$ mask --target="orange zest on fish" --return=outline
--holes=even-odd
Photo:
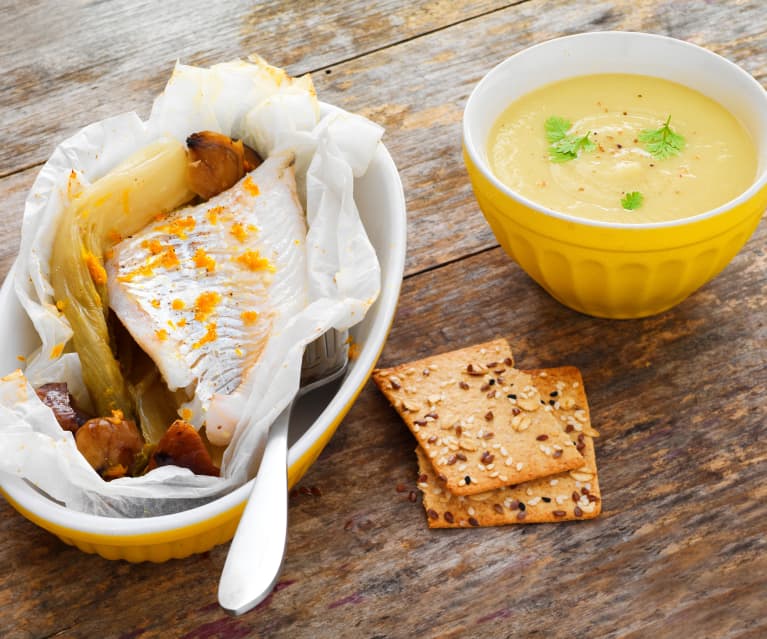
[[[203,322],[207,320],[214,311],[216,306],[221,302],[221,294],[215,291],[205,291],[199,295],[195,302],[195,319],[198,321]]]
[[[198,248],[194,254],[193,258],[195,266],[198,268],[205,268],[209,272],[215,271],[216,261],[202,248]]]
[[[189,216],[181,218],[168,217],[173,220],[166,225],[163,226],[158,229],[169,234],[169,235],[176,236],[180,239],[183,240],[187,239],[188,234],[195,229],[196,221],[193,217]]]
[[[248,235],[248,232],[245,228],[241,222],[235,222],[230,229],[230,233],[241,243],[245,241]]]
[[[250,195],[255,196],[259,196],[260,192],[259,186],[254,182],[251,176],[246,176],[243,183],[244,188]]]
[[[219,219],[219,215],[220,215],[226,210],[220,206],[210,207],[206,213],[206,217],[209,222],[214,225],[218,223]]]
[[[250,325],[255,323],[258,319],[258,313],[254,311],[243,311],[241,315],[242,320],[245,325]]]
[[[200,340],[194,343],[192,348],[197,349],[204,345],[215,341],[218,337],[217,328],[217,324],[214,322],[212,322],[206,326],[206,331],[204,335],[200,339]]]
[[[274,272],[275,268],[269,260],[269,259],[262,257],[258,251],[249,250],[236,257],[237,262],[241,264],[250,271],[255,271],[264,270]]]
[[[114,257],[107,262],[109,304],[142,349],[153,359],[171,392],[183,389],[189,399],[178,413],[197,428],[205,425],[210,441],[225,446],[241,416],[230,408],[247,394],[247,375],[257,364],[273,333],[307,305],[308,283],[305,248],[306,220],[296,191],[293,153],[275,153],[231,188],[205,202],[173,211],[115,246]],[[151,300],[163,301],[158,309]]]

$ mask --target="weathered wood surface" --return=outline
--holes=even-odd
[[[0,148],[0,175],[44,161],[58,141],[89,123],[128,109],[147,116],[153,97],[162,89],[176,60],[189,64],[208,65],[256,53],[296,74],[324,69],[330,74],[339,63],[482,14],[512,3],[488,0],[466,3],[427,0],[414,3],[392,0],[363,4],[341,0],[300,2],[211,2],[207,0],[156,3],[119,0],[107,2],[84,2],[54,9],[55,4],[18,2],[4,12],[5,30],[20,37],[5,38],[0,47],[3,92],[0,96],[0,127],[17,134]]]
[[[562,34],[598,29],[633,29],[672,35],[704,45],[742,65],[758,79],[767,83],[767,26],[761,1],[731,3],[607,2],[594,3],[528,2],[493,12],[490,0],[479,3],[428,2],[414,8],[392,1],[361,12],[343,11],[333,4],[300,4],[306,16],[303,29],[295,27],[297,6],[281,15],[271,4],[259,5],[259,23],[298,32],[301,44],[294,52],[278,35],[240,40],[238,31],[249,18],[234,7],[223,17],[210,10],[163,3],[163,8],[140,6],[128,21],[123,16],[134,3],[97,4],[92,14],[81,8],[61,13],[37,8],[34,17],[50,12],[65,26],[72,22],[74,47],[63,35],[46,44],[28,71],[36,83],[48,85],[48,96],[10,85],[24,67],[22,45],[16,44],[0,57],[0,73],[6,73],[0,95],[0,129],[15,132],[0,149],[0,176],[43,161],[61,139],[94,120],[132,109],[146,116],[154,96],[161,90],[177,57],[189,63],[208,64],[258,51],[275,64],[285,64],[294,74],[319,69],[313,76],[322,100],[366,115],[386,128],[385,140],[403,177],[409,212],[409,252],[406,269],[409,275],[497,244],[476,207],[460,156],[462,107],[474,85],[488,69],[519,49]],[[0,180],[0,192],[12,220],[20,220],[24,194],[38,170],[33,168],[13,176],[14,191],[7,195]],[[216,19],[218,37],[205,39],[206,48],[200,49],[197,39],[178,28],[158,39],[157,33],[167,21],[180,21],[185,15],[187,30],[195,34]],[[10,265],[19,234],[19,223],[0,228],[0,274]],[[348,43],[334,60],[329,58],[327,39],[335,11],[347,16],[339,22],[337,40]],[[86,66],[92,51],[111,51],[94,76],[77,76],[77,66]],[[130,45],[112,42],[116,16],[123,17]],[[12,31],[34,20],[20,18],[10,26]],[[59,60],[72,58],[74,66],[58,67]],[[39,59],[54,66],[41,68]]]
[[[594,421],[605,512],[598,520],[580,523],[477,530],[428,531],[420,504],[407,500],[414,487],[414,440],[370,384],[301,485],[319,487],[321,497],[300,494],[291,500],[288,557],[279,589],[256,611],[236,620],[219,610],[214,595],[227,548],[159,566],[109,562],[68,547],[0,503],[0,636],[21,639],[50,637],[183,638],[298,637],[660,637],[767,637],[767,496],[765,439],[767,374],[767,228],[762,224],[743,250],[719,277],[670,312],[633,323],[598,320],[571,312],[552,300],[503,255],[476,208],[460,158],[460,116],[468,92],[487,68],[524,46],[566,33],[615,28],[666,33],[702,44],[741,64],[763,83],[767,82],[767,10],[761,2],[574,2],[534,0],[522,3],[289,3],[231,4],[225,13],[214,3],[83,3],[67,8],[48,2],[0,13],[6,37],[0,45],[0,122],[7,138],[0,155],[0,193],[4,201],[0,248],[0,271],[6,272],[17,246],[22,200],[40,164],[60,138],[91,120],[129,108],[145,109],[162,85],[174,58],[205,64],[255,51],[295,72],[322,69],[314,78],[323,99],[369,116],[387,127],[386,141],[402,173],[410,215],[408,273],[397,318],[380,363],[386,365],[502,335],[509,338],[521,367],[578,365],[585,377]]]

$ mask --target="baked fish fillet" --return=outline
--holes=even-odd
[[[306,221],[296,193],[293,153],[274,154],[234,186],[203,204],[182,208],[151,223],[136,235],[118,242],[107,262],[109,305],[143,350],[153,359],[171,391],[184,389],[191,400],[179,410],[181,417],[199,427],[204,424],[208,406],[214,394],[227,395],[235,391],[258,360],[272,332],[306,305],[307,293],[305,243]]]

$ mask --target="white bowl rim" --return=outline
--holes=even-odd
[[[467,114],[478,99],[478,94],[490,76],[500,72],[513,59],[520,55],[564,41],[586,40],[594,38],[634,38],[672,42],[679,46],[695,50],[701,55],[716,58],[727,65],[730,70],[760,90],[765,100],[764,106],[767,110],[767,90],[747,72],[735,63],[706,48],[680,39],[658,34],[630,31],[591,31],[550,39],[525,48],[508,57],[490,69],[473,89],[466,103],[462,125],[463,138],[466,151],[474,164],[486,178],[498,189],[525,206],[538,212],[565,221],[593,227],[639,231],[649,229],[669,228],[691,224],[722,214],[750,199],[767,184],[767,168],[743,193],[718,207],[693,216],[658,222],[643,222],[635,223],[594,220],[556,211],[532,201],[507,186],[500,181],[481,158],[477,149],[477,144],[470,135]]]
[[[392,218],[394,241],[391,245],[387,270],[382,275],[382,288],[376,303],[384,309],[390,309],[391,313],[381,312],[375,318],[353,368],[345,377],[341,386],[328,404],[312,424],[289,449],[289,465],[293,464],[310,449],[319,434],[325,432],[333,420],[364,386],[385,342],[395,314],[403,277],[406,254],[407,225],[406,202],[400,177],[391,155],[383,142],[380,142],[373,162],[380,162],[392,183],[396,214]],[[76,537],[76,533],[104,537],[137,537],[136,543],[151,543],[138,538],[156,533],[171,534],[177,530],[196,525],[229,511],[245,501],[250,493],[253,480],[203,505],[166,515],[137,518],[104,516],[87,513],[68,508],[35,489],[20,477],[4,475],[0,485],[10,499],[24,509],[45,522],[69,531]],[[340,110],[332,105],[320,103],[325,110]],[[12,277],[13,268],[6,277]]]

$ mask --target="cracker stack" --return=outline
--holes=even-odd
[[[373,379],[418,440],[419,485],[430,528],[436,528],[546,522],[593,518],[599,514],[601,505],[593,440],[597,433],[591,427],[584,386],[579,371],[572,367],[527,371],[516,370],[508,342],[501,339],[373,372]]]

